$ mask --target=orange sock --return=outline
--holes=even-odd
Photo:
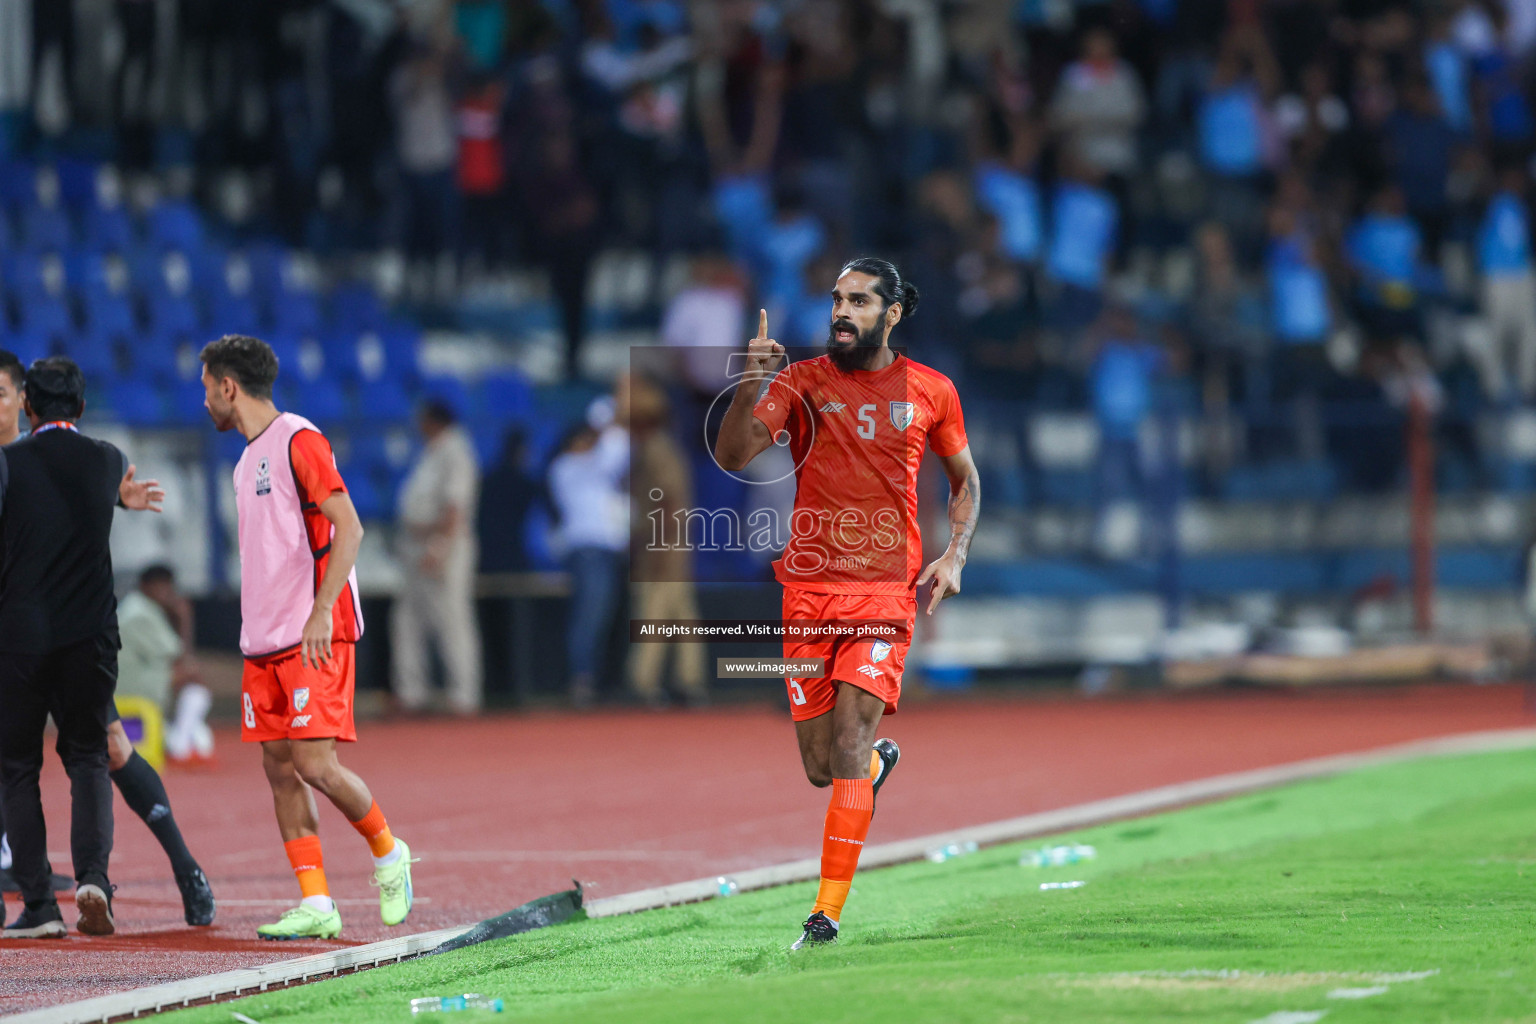
[[[316,834],[297,838],[284,843],[284,847],[300,886],[303,897],[329,896],[328,886],[324,870],[321,840]]]
[[[373,857],[385,857],[395,848],[395,840],[381,811],[375,801],[364,819],[352,822],[353,826],[367,841]]]
[[[821,868],[821,881],[813,913],[820,912],[835,922],[839,920],[850,889],[861,851],[869,829],[873,808],[872,780],[868,778],[858,779],[834,779],[832,795],[826,818]]]

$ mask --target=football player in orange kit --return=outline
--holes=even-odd
[[[917,311],[918,291],[889,261],[861,257],[842,268],[833,291],[827,354],[792,364],[774,375],[785,349],[768,336],[766,310],[748,347],[747,365],[722,424],[714,454],[724,470],[739,470],[774,443],[787,443],[795,461],[797,486],[790,541],[773,568],[783,588],[784,657],[824,659],[820,677],[786,679],[804,769],[813,786],[833,788],[824,831],[820,886],[815,906],[793,948],[833,941],[873,812],[875,795],[900,757],[894,740],[874,738],[882,716],[896,711],[903,665],[915,622],[919,587],[932,581],[925,611],[957,592],[979,510],[979,477],[971,456],[957,392],[948,377],[889,348],[892,328]],[[926,446],[938,456],[950,481],[950,541],[942,556],[923,568],[915,486]]]

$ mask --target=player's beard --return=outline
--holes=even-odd
[[[827,351],[834,364],[846,371],[867,369],[877,356],[882,345],[882,325],[878,322],[866,331],[860,332],[850,320],[838,319],[830,325],[827,343]],[[840,328],[854,332],[854,341],[850,344],[842,344],[836,341],[835,334]]]

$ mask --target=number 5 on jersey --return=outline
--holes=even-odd
[[[860,425],[857,429],[859,436],[866,439],[873,439],[875,435],[876,422],[873,413],[877,406],[874,402],[859,406],[857,413]]]

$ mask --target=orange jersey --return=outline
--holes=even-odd
[[[862,594],[908,594],[923,569],[916,482],[926,446],[942,457],[957,454],[968,446],[959,398],[952,382],[943,374],[898,354],[892,364],[878,371],[844,371],[826,355],[792,364],[777,374],[753,410],[778,442],[786,439],[796,466],[796,498],[786,549],[774,566],[777,579],[785,586],[821,593]]]

